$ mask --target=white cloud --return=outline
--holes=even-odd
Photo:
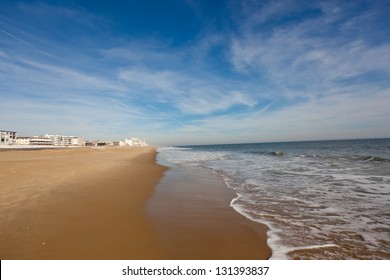
[[[54,59],[58,59],[54,55],[36,47],[28,42],[16,36],[1,28],[0,27],[0,32],[4,33],[5,34],[11,38],[39,52],[40,53],[50,57]]]
[[[126,136],[132,131],[168,142],[172,140],[202,143],[319,139],[388,136],[389,109],[390,45],[387,31],[373,28],[377,13],[369,4],[367,10],[357,11],[359,4],[336,1],[299,1],[287,0],[283,1],[241,1],[232,3],[234,23],[229,22],[230,18],[209,20],[194,38],[184,44],[173,44],[172,38],[160,38],[146,34],[143,38],[126,35],[119,37],[111,24],[86,11],[39,3],[16,5],[31,25],[19,23],[9,15],[3,17],[0,35],[7,40],[0,52],[0,100],[6,102],[5,118],[0,118],[0,125],[8,122],[36,129],[43,125],[54,129],[60,123],[65,132],[76,128],[97,136],[101,133]],[[64,34],[56,27],[64,22],[77,34]],[[19,111],[17,118],[12,118],[12,111]],[[63,43],[68,39],[81,44]],[[54,24],[43,26],[42,22],[49,22]],[[54,55],[60,59],[52,59],[48,54]]]
[[[47,4],[43,2],[29,3],[24,3],[22,2],[17,4],[18,8],[25,13],[32,17],[36,19],[48,19],[52,22],[65,20],[68,24],[71,23],[76,24],[80,27],[82,26],[83,28],[87,27],[93,29],[95,28],[97,23],[105,20],[99,17],[95,14],[91,13],[84,9],[76,8],[72,8],[70,4],[68,7],[57,5],[53,5]]]
[[[257,102],[248,96],[242,93],[238,92],[215,92],[215,90],[205,88],[203,92],[199,92],[198,93],[199,89],[192,91],[190,96],[181,98],[178,101],[178,106],[182,112],[193,114],[197,114],[201,115],[211,113],[217,111],[224,111],[232,107],[241,105],[249,108],[253,108],[257,103]]]
[[[114,47],[107,49],[103,49],[99,51],[105,58],[111,61],[115,61],[116,60],[122,63],[152,63],[156,65],[160,63],[163,65],[168,62],[175,62],[180,61],[180,55],[179,50],[175,50],[175,52],[169,49],[168,43],[161,42],[157,42],[153,40],[141,40],[137,41],[132,41],[119,46]]]
[[[1,79],[3,86],[11,88],[15,91],[27,93],[31,95],[44,96],[67,96],[80,97],[81,93],[89,94],[99,92],[109,91],[113,95],[123,94],[126,89],[117,82],[92,74],[87,74],[80,71],[57,65],[50,64],[24,59],[10,61],[0,61],[1,68],[5,70]]]
[[[154,94],[156,101],[169,103],[173,106],[179,109],[182,113],[189,114],[207,114],[227,110],[238,105],[244,106],[251,108],[255,106],[257,102],[249,96],[241,92],[229,90],[227,85],[221,86],[220,81],[214,81],[204,77],[200,78],[191,72],[187,73],[168,71],[160,71],[160,72],[137,69],[129,69],[119,72],[119,79],[129,82],[132,84],[140,85],[145,89],[152,89],[160,91]]]
[[[271,94],[276,100],[282,98],[292,99],[325,95],[345,92],[345,87],[350,87],[351,83],[356,85],[357,94],[363,94],[358,84],[375,83],[378,88],[372,87],[374,91],[380,90],[390,75],[390,50],[390,44],[384,40],[376,44],[367,36],[356,36],[338,29],[343,22],[342,17],[345,11],[334,5],[320,5],[316,7],[322,9],[323,15],[286,25],[275,26],[270,32],[261,32],[262,23],[272,18],[267,16],[266,11],[270,10],[271,15],[275,13],[283,13],[289,10],[289,0],[284,7],[280,6],[283,1],[278,4],[272,3],[264,7],[261,13],[248,11],[248,19],[244,22],[241,34],[234,36],[231,41],[231,63],[238,72],[244,75],[259,77],[280,90],[270,90]],[[375,75],[374,81],[369,77]]]
[[[195,130],[184,127],[178,131],[183,134],[196,136],[199,132],[217,134],[216,139],[226,139],[223,141],[232,143],[243,141],[267,141],[300,140],[338,139],[353,138],[388,137],[390,112],[390,89],[374,93],[368,97],[360,95],[356,96],[353,92],[343,95],[335,95],[312,99],[295,105],[272,110],[272,103],[258,112],[249,112],[232,115],[227,115],[205,118],[192,123],[199,128]],[[200,138],[196,140],[201,142]]]
[[[170,71],[150,71],[139,69],[128,69],[119,72],[118,78],[125,81],[129,82],[133,84],[138,84],[146,88],[156,89],[174,94],[182,93],[183,91],[184,84],[191,82],[186,80],[188,79],[179,73],[177,73]]]

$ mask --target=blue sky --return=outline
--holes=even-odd
[[[202,144],[384,137],[390,137],[390,1],[202,1],[188,0],[150,1],[8,1],[0,0],[0,129],[17,131],[20,136],[46,134],[80,135],[87,139],[119,140],[131,136],[138,136],[155,145]]]

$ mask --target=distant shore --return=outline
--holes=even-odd
[[[107,148],[51,149],[25,150],[3,150],[0,154],[0,241],[0,259],[168,259],[239,259],[267,258],[269,251],[264,251],[261,255],[252,253],[259,248],[269,249],[259,244],[266,241],[258,240],[258,234],[247,226],[244,218],[232,213],[228,203],[216,211],[206,196],[226,196],[226,190],[214,188],[212,192],[194,202],[203,204],[202,211],[187,212],[189,208],[182,212],[208,218],[201,227],[197,227],[197,234],[201,233],[204,243],[191,243],[191,238],[187,238],[190,232],[179,232],[169,238],[161,232],[161,223],[174,224],[180,228],[181,219],[172,219],[169,203],[164,205],[166,216],[160,214],[158,224],[148,208],[151,202],[161,205],[170,201],[168,197],[160,195],[155,189],[168,168],[156,164],[156,151],[154,147],[136,148],[113,147]],[[206,254],[195,254],[197,246],[207,246]],[[188,249],[184,255],[178,245],[184,242]],[[239,230],[231,232],[227,231],[230,223]],[[180,191],[173,195],[173,202],[180,198]],[[218,222],[221,227],[215,227]],[[244,226],[240,230],[241,222]],[[186,183],[184,177],[182,183]]]

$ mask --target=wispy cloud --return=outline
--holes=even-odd
[[[29,43],[24,40],[23,40],[12,34],[1,28],[0,27],[0,32],[1,32],[14,39],[22,44],[23,44],[41,53],[54,59],[56,59],[58,58],[51,54],[36,47]]]
[[[343,31],[345,25],[352,21],[362,25],[373,25],[372,20],[363,22],[361,13],[357,16],[348,15],[345,19],[347,7],[340,7],[336,5],[329,6],[318,2],[316,6],[311,3],[306,6],[295,5],[290,1],[275,1],[263,8],[259,14],[248,11],[248,20],[244,22],[242,33],[232,39],[231,48],[232,55],[231,60],[237,70],[251,73],[254,71],[274,83],[292,87],[302,87],[307,88],[311,86],[332,86],[342,79],[360,75],[368,74],[373,71],[380,72],[388,78],[390,71],[390,66],[385,62],[389,57],[389,42],[378,37],[379,42],[373,42],[373,38],[369,35],[363,36],[355,36],[354,32]],[[294,17],[294,13],[306,11],[308,13],[314,9],[318,15],[291,23],[289,19]],[[273,26],[272,30],[263,33],[260,28],[270,20],[275,20],[275,12],[281,18],[286,18]],[[371,10],[362,12],[372,14]]]
[[[185,126],[184,125],[182,122],[175,118],[162,111],[154,106],[150,104],[148,104],[149,107],[163,115],[165,117],[175,122],[181,126]]]
[[[388,136],[390,117],[388,112],[390,96],[390,36],[388,15],[389,7],[381,1],[373,1],[363,4],[358,1],[249,1],[225,1],[206,8],[204,3],[189,1],[185,8],[192,7],[192,25],[200,27],[189,40],[185,28],[181,32],[174,20],[164,23],[164,30],[157,28],[152,18],[139,19],[137,29],[127,21],[133,10],[117,9],[128,5],[144,5],[124,2],[108,9],[72,3],[65,6],[46,2],[8,4],[0,13],[0,101],[8,104],[0,120],[0,126],[29,133],[44,127],[72,134],[80,133],[92,138],[103,134],[123,138],[133,134],[154,139],[154,144],[222,142],[244,142],[309,139]]]
[[[139,69],[128,69],[119,72],[119,79],[141,86],[145,89],[157,90],[161,93],[158,96],[157,101],[170,103],[182,112],[189,114],[207,114],[226,110],[234,106],[241,105],[251,108],[258,103],[250,97],[238,91],[231,91],[228,82],[222,85],[220,81],[213,80],[208,77],[198,77],[196,72],[179,72],[167,71],[155,72]]]
[[[128,42],[125,42],[120,45],[105,49],[101,49],[99,52],[101,53],[103,57],[109,61],[114,61],[118,62],[122,64],[132,64],[137,65],[148,64],[152,63],[156,67],[163,69],[167,67],[166,62],[171,62],[170,66],[179,62],[182,62],[183,56],[185,56],[185,53],[180,53],[181,51],[176,49],[174,50],[170,49],[169,42],[159,41],[155,39],[145,39],[143,40],[132,40]]]
[[[344,95],[335,95],[296,104],[277,110],[268,110],[272,105],[268,105],[262,110],[255,112],[248,112],[232,115],[223,115],[207,118],[195,122],[198,128],[197,132],[184,128],[179,131],[189,139],[201,141],[202,133],[197,133],[202,130],[213,131],[215,137],[212,142],[216,143],[220,142],[237,143],[251,139],[255,142],[268,141],[280,141],[281,134],[289,140],[298,140],[341,139],[361,137],[366,138],[387,136],[388,126],[386,122],[390,116],[388,109],[390,102],[390,90],[383,90],[374,94],[368,99],[364,96],[357,97],[352,94]]]

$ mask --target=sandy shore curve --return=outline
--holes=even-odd
[[[152,147],[142,148],[112,147],[114,148],[90,148],[43,150],[14,150],[0,151],[0,259],[103,259],[242,259],[265,258],[271,253],[265,243],[265,230],[263,229],[259,240],[258,229],[250,229],[241,216],[233,211],[226,202],[226,198],[231,199],[232,192],[226,197],[226,191],[214,188],[208,195],[218,197],[216,190],[224,197],[223,202],[218,209],[218,217],[214,220],[215,203],[199,196],[194,205],[202,204],[201,212],[184,208],[178,212],[211,218],[194,232],[194,227],[182,227],[182,219],[172,219],[169,205],[178,207],[177,201],[183,193],[184,189],[171,196],[172,200],[155,189],[168,168],[156,163],[156,149]],[[152,196],[154,203],[159,199],[157,204],[164,207],[165,211],[159,211],[158,222],[149,210]],[[181,229],[169,237],[160,228],[164,223]],[[204,238],[197,243],[187,238],[192,233]],[[200,254],[196,253],[201,243],[208,248]],[[187,250],[184,254],[181,244],[187,244]],[[229,231],[229,224],[238,230]],[[265,251],[259,254],[254,252],[260,249]]]

